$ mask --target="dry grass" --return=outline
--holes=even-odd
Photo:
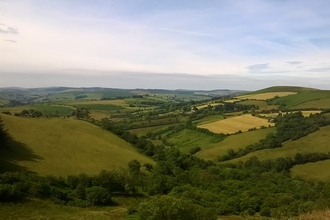
[[[4,121],[6,127],[14,140],[23,144],[13,149],[13,152],[8,152],[8,159],[17,157],[21,159],[16,162],[18,165],[43,175],[53,174],[59,176],[64,176],[84,172],[88,174],[94,174],[103,169],[111,169],[119,167],[126,167],[128,162],[134,159],[138,160],[142,163],[153,163],[152,160],[140,154],[129,144],[115,135],[87,122],[78,120],[68,119],[31,119],[5,115],[1,115]],[[32,160],[28,158],[27,151],[37,156]]]
[[[104,100],[88,101],[79,101],[69,102],[65,104],[72,105],[91,105],[95,104],[110,105],[115,105],[124,107],[128,107],[128,103],[121,99],[117,99],[119,100]]]
[[[282,97],[290,95],[297,94],[297,92],[266,92],[268,93],[253,94],[249,95],[245,95],[236,97],[238,99],[247,99],[262,100],[266,100],[276,97],[274,96]]]
[[[241,130],[242,132],[247,131],[252,128],[259,128],[262,126],[266,126],[266,127],[275,125],[273,123],[269,123],[266,119],[255,117],[249,114],[245,114],[240,116],[239,116],[210,123],[199,126],[197,127],[204,128],[205,128],[215,133],[233,134]]]

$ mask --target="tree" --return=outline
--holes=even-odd
[[[8,142],[9,136],[8,131],[5,129],[3,121],[1,117],[0,118],[0,146],[1,148],[6,147]]]

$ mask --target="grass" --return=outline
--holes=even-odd
[[[132,134],[136,134],[137,136],[141,136],[145,135],[150,132],[156,132],[161,130],[165,130],[168,126],[169,127],[168,125],[162,125],[158,126],[154,126],[141,128],[129,130]],[[172,125],[174,124],[170,125],[171,126],[174,126]]]
[[[71,115],[71,113],[75,110],[73,107],[58,105],[38,104],[34,104],[36,105],[21,106],[9,107],[1,108],[1,112],[6,111],[8,111],[12,113],[12,114],[17,113],[21,113],[24,109],[26,110],[33,109],[41,112],[44,116],[48,116],[57,115],[61,117],[64,116]]]
[[[316,153],[314,152],[328,153],[330,149],[330,126],[320,127],[320,130],[319,130],[297,140],[293,141],[288,141],[283,144],[283,147],[274,149],[268,149],[257,151],[236,159],[229,161],[234,163],[240,161],[245,161],[253,156],[258,156],[259,160],[274,159],[281,157],[294,157],[296,153]]]
[[[254,105],[259,107],[258,111],[267,110],[278,109],[278,106],[276,105],[268,105],[266,101],[258,100],[245,100],[247,101],[242,101],[237,104],[248,105]]]
[[[197,147],[204,148],[212,144],[220,141],[219,137],[209,135],[193,130],[186,129],[172,135],[168,138],[168,142],[172,143],[177,147],[184,152],[188,152],[191,149]]]
[[[324,160],[326,161],[321,161],[310,163],[299,165],[294,166],[291,170],[292,177],[293,176],[298,176],[302,178],[307,180],[320,181],[329,181],[330,179],[330,169],[328,169],[330,165],[330,160]]]
[[[83,208],[60,205],[56,205],[51,202],[37,200],[31,201],[12,204],[10,203],[0,203],[0,212],[1,214],[0,219],[13,220],[52,220],[56,219],[87,220],[125,220],[127,213],[127,208],[121,206],[117,207],[113,206],[114,207],[93,207]]]
[[[122,110],[123,108],[123,107],[116,105],[108,104],[104,105],[106,104],[75,104],[74,106],[78,108],[87,108],[92,110],[107,111],[111,111]]]
[[[209,147],[202,148],[202,150],[195,155],[206,160],[214,160],[219,156],[221,156],[227,153],[228,149],[234,149],[235,151],[241,148],[243,148],[250,144],[257,143],[260,139],[265,138],[267,134],[276,132],[275,127],[271,127],[273,128],[269,128],[251,131],[238,134],[229,136],[224,140],[218,143],[213,144],[208,146]]]
[[[31,119],[5,115],[1,115],[5,125],[11,135],[16,142],[21,144],[12,148],[10,152],[3,153],[8,160],[14,160],[18,166],[24,167],[28,170],[44,175],[48,175],[53,174],[57,176],[66,176],[72,174],[78,174],[82,172],[89,174],[94,174],[103,169],[111,169],[119,167],[126,167],[128,162],[134,159],[139,160],[142,164],[146,162],[153,163],[152,160],[140,154],[129,144],[115,135],[87,122],[73,119],[60,119],[56,118],[48,119]]]
[[[293,109],[303,109],[310,108],[323,109],[330,108],[330,98],[323,98],[325,99],[315,100],[307,101],[305,102],[294,106]]]
[[[224,119],[224,116],[222,115],[211,115],[213,116],[208,116],[198,120],[193,121],[194,124],[201,125],[217,121]]]
[[[245,114],[243,115],[234,117],[205,124],[199,126],[197,127],[205,128],[215,133],[233,134],[234,133],[238,132],[239,130],[243,132],[248,130],[252,128],[259,128],[262,126],[273,126],[273,123],[269,123],[266,119],[255,117],[249,114]]]
[[[300,93],[297,94],[279,98],[274,101],[274,104],[281,104],[281,103],[285,104],[287,109],[295,108],[300,105],[304,103],[305,103],[304,108],[316,108],[312,105],[316,103],[309,103],[310,105],[305,104],[310,101],[317,100],[319,100],[321,104],[323,98],[324,99],[329,99],[330,97],[330,91],[321,90],[317,90],[315,91],[308,91]],[[321,105],[319,104],[318,104],[316,105]]]
[[[261,100],[266,100],[271,99],[277,96],[280,97],[282,97],[297,94],[296,92],[268,92],[264,93],[252,94],[246,95],[235,97],[238,99],[244,99]]]
[[[312,114],[316,114],[322,112],[319,110],[313,110],[311,111],[301,111],[301,113],[302,113],[304,117],[309,117],[311,113]],[[278,116],[279,113],[271,113],[267,114],[260,114],[260,115],[268,118]],[[294,111],[292,112],[296,112],[298,111]]]
[[[308,91],[315,91],[318,89],[304,87],[290,86],[275,86],[271,87],[260,90],[250,93],[251,94],[265,93],[270,92],[294,92],[298,93]]]

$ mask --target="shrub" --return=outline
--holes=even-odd
[[[89,203],[94,206],[97,206],[108,205],[112,203],[112,201],[110,193],[108,193],[108,191],[102,187],[96,186],[95,186],[88,188],[86,191],[86,198]]]

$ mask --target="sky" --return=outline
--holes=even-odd
[[[142,0],[0,0],[0,87],[44,87],[53,86],[133,88],[194,89],[231,89],[256,90],[270,86],[283,85],[303,86],[330,90],[330,0],[246,0],[242,1],[224,0],[168,0],[164,1]]]

